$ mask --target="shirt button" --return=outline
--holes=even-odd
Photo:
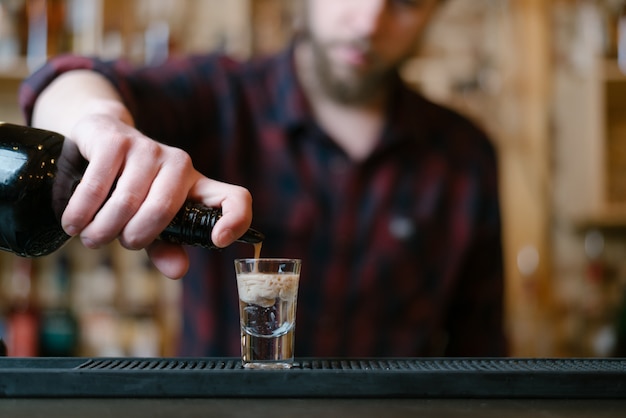
[[[416,229],[414,221],[411,218],[402,216],[396,216],[391,219],[389,223],[389,232],[391,236],[401,241],[405,241],[412,237],[415,233]]]
[[[348,172],[349,168],[349,164],[345,158],[339,157],[338,156],[333,158],[329,161],[329,169],[334,175],[343,176]]]

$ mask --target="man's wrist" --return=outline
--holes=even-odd
[[[85,105],[84,116],[91,115],[103,115],[116,118],[128,125],[134,127],[134,120],[130,112],[124,104],[120,100],[110,99],[95,98],[89,100]]]

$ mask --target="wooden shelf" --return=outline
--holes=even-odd
[[[9,80],[21,80],[28,76],[30,72],[27,65],[25,58],[18,58],[13,62],[9,64],[4,64],[0,65],[0,79]]]
[[[582,231],[592,229],[615,230],[626,230],[626,207],[620,206],[593,213],[575,218],[574,221],[576,228]]]
[[[618,66],[617,60],[613,59],[606,59],[603,63],[603,77],[605,82],[626,82],[626,76],[622,70]]]

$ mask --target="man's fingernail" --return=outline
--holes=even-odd
[[[92,240],[87,237],[81,237],[81,241],[85,247],[86,247],[90,249],[97,249],[98,247]]]
[[[228,229],[221,232],[218,237],[218,242],[220,242],[215,244],[219,247],[224,247],[228,245],[233,242],[236,238],[232,230]]]
[[[69,226],[64,226],[64,229],[67,234],[71,236],[74,236],[78,234],[79,233],[79,229],[76,226],[72,225],[67,225]]]

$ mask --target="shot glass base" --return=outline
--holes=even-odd
[[[265,370],[272,369],[289,369],[293,367],[293,363],[279,362],[249,362],[247,363],[243,363],[243,367],[246,369],[261,369]]]

